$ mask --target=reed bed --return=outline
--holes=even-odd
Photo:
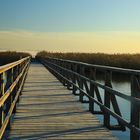
[[[140,54],[112,54],[96,53],[64,53],[50,52],[42,51],[37,53],[36,58],[39,58],[52,57],[64,59],[78,61],[92,64],[101,65],[117,67],[131,69],[136,69],[140,70]]]
[[[9,51],[5,52],[0,52],[0,66],[3,65],[13,62],[28,56],[32,56],[28,53],[16,52],[12,52]]]

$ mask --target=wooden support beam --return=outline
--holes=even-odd
[[[140,106],[135,103],[131,103],[131,124],[139,128],[140,130]],[[134,97],[139,98],[140,100],[140,80],[138,76],[132,75],[131,78],[131,96]],[[132,130],[131,129],[130,136],[130,140],[139,140],[140,136],[137,134]]]
[[[82,65],[80,65],[80,73],[83,77],[84,75],[84,66]],[[83,92],[80,91],[79,101],[82,102],[83,102],[83,98],[84,96]],[[80,79],[80,89],[83,89],[83,79],[82,78],[78,78]]]
[[[105,86],[112,87],[111,83],[112,75],[110,71],[105,71]],[[105,93],[104,98],[104,105],[108,108],[110,109],[110,105],[111,95],[106,89],[105,91],[104,95]],[[104,125],[108,128],[110,128],[110,114],[106,112],[104,114]]]

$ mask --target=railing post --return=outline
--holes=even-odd
[[[62,68],[61,73],[61,75],[65,77],[65,72]],[[62,78],[62,83],[65,87],[65,79]],[[64,61],[62,61],[61,66],[62,67],[64,68]]]
[[[18,91],[18,90],[20,86],[20,84],[21,78],[20,78],[17,84],[16,90]],[[20,65],[18,65],[17,68],[17,75],[21,74],[20,73]],[[18,103],[19,101],[19,96],[17,101]],[[20,94],[21,94],[21,93],[20,92]]]
[[[3,96],[5,91],[4,78],[4,72],[0,74],[0,97],[2,97]],[[0,126],[2,126],[4,119],[4,114],[3,105],[0,109]]]
[[[23,72],[22,71],[22,67],[20,66],[23,64],[20,64],[19,67],[19,73]],[[19,86],[20,86],[22,79],[23,76],[22,75],[19,81]],[[20,92],[20,96],[22,94],[21,90]]]
[[[74,73],[72,77],[72,81],[76,86],[76,75]],[[73,72],[77,72],[77,65],[75,64],[73,64]],[[77,88],[73,85],[73,94],[76,95]]]
[[[67,75],[66,72],[67,71],[63,70],[63,75],[66,79]],[[62,85],[67,86],[67,82],[64,78],[64,84]],[[63,66],[66,70],[66,62],[63,62]]]
[[[60,68],[56,66],[55,67],[56,71],[59,73],[60,72]],[[59,66],[59,60],[55,60],[55,64]],[[60,81],[60,76],[56,74],[56,76]]]
[[[72,74],[68,72],[67,73],[67,78],[70,82],[71,80],[71,78]],[[70,70],[71,70],[71,63],[67,63],[67,69]],[[70,90],[71,88],[71,85],[68,81],[67,88],[68,89]]]
[[[20,90],[20,96],[22,94],[22,91],[24,86],[24,83],[27,75],[27,72],[29,68],[29,63],[28,66],[26,68],[21,78],[20,78],[20,86],[22,82],[24,75],[25,75],[24,81],[24,80]],[[22,73],[22,70],[21,70]],[[26,74],[26,75],[25,75]]]
[[[67,71],[65,71],[65,76],[69,81],[69,75]],[[65,67],[67,70],[69,67],[69,65],[67,61]],[[69,83],[70,82],[66,81],[67,85],[67,89],[69,89]]]
[[[96,79],[96,69],[90,68],[90,79],[95,81]],[[94,98],[95,87],[94,84],[93,85],[90,81],[90,93],[89,91],[90,96]],[[90,110],[93,114],[94,110],[94,104],[93,100],[89,98],[89,112]]]
[[[14,74],[14,79],[15,81],[18,75],[18,67],[17,65],[14,69],[13,76]],[[16,85],[13,91],[14,98],[12,99],[14,100],[16,96],[17,90],[17,85]],[[13,113],[16,113],[16,108],[17,104],[15,104],[14,108]],[[25,66],[25,63],[24,64]],[[23,67],[24,69],[24,66]]]
[[[60,67],[59,72],[62,76],[63,75],[62,70]],[[59,60],[59,66],[63,67],[62,66],[62,61]],[[60,75],[59,78],[60,76],[60,82],[63,83],[63,79]]]
[[[9,111],[13,98],[13,96],[11,92],[6,102],[6,111],[5,109],[6,115],[7,115]],[[10,79],[6,82],[9,82],[7,83],[9,87],[12,85],[13,81],[13,68],[9,70],[7,74],[7,77]],[[11,118],[8,123],[7,128],[9,131],[11,124]]]
[[[64,70],[64,77],[68,79],[69,81],[69,73],[68,72]],[[68,81],[66,79],[65,81],[65,86],[67,86],[67,89],[70,89],[70,85]],[[64,68],[67,69],[69,69],[69,65],[68,62],[65,62],[64,64]]]
[[[112,74],[111,71],[105,71],[105,86],[111,87]],[[111,95],[106,89],[105,91],[104,100],[104,104],[106,107],[110,109],[110,105]],[[110,126],[110,114],[108,113],[104,113],[104,127],[105,125],[108,129]]]
[[[131,124],[139,128],[140,128],[140,106],[135,103],[136,102],[131,102]],[[140,84],[139,77],[138,77],[134,75],[132,75],[131,78],[131,96],[133,97],[140,98]],[[139,140],[139,135],[137,135],[132,129],[130,132],[130,140]]]
[[[80,65],[80,73],[83,77],[84,73],[84,66],[82,65]],[[84,95],[82,91],[80,91],[80,99],[79,97],[80,102],[83,102],[83,99]],[[84,79],[80,78],[80,89],[84,90],[83,89],[83,80]]]

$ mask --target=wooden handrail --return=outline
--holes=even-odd
[[[28,59],[30,59],[30,56],[23,58],[15,62],[10,63],[2,66],[0,66],[0,74],[14,67]]]
[[[111,88],[99,83],[99,82],[92,80],[84,76],[83,76],[76,72],[70,71],[72,70],[67,69],[55,64],[52,64],[55,66],[61,69],[64,69],[62,70],[69,72],[67,73],[71,73],[71,72],[76,76],[81,78],[82,79],[88,81],[86,82],[90,82],[95,85],[99,87],[112,93],[112,94],[116,94],[115,95],[120,97],[128,101],[134,102],[140,105],[140,99],[136,97],[134,97],[127,95],[124,93],[122,93]]]
[[[139,140],[140,136],[140,80],[139,82],[140,76],[140,71],[138,70],[125,69],[113,67],[94,65],[78,62],[66,60],[56,58],[44,57],[46,58],[41,58],[40,60],[57,78],[62,82],[64,86],[67,86],[67,88],[73,90],[73,94],[78,95],[81,102],[84,103],[83,97],[84,95],[88,97],[89,99],[89,111],[96,114],[103,114],[104,118],[104,126],[105,126],[110,129],[117,130],[125,130],[125,127],[128,127],[130,130],[130,138],[131,140],[136,139],[134,140]],[[112,72],[116,72],[124,74],[128,74],[131,78],[130,82],[131,84],[131,96],[125,95],[126,94],[119,91],[113,89],[112,84]],[[121,114],[118,103],[116,99],[116,95],[130,102],[131,104],[130,112],[131,114],[130,122],[124,119]],[[96,81],[96,74],[98,70],[104,72],[104,74],[105,80],[104,78],[105,83],[104,85]],[[110,119],[110,115],[114,117],[118,121],[118,125],[116,126],[111,125]],[[104,100],[103,102],[98,87],[103,89],[104,91]],[[93,106],[95,102],[100,107],[101,111],[96,111]],[[87,67],[90,72],[90,76],[88,77],[86,76],[85,69],[87,69]],[[112,103],[113,111],[110,108],[110,103]],[[79,94],[76,93],[77,90],[79,90]],[[91,85],[87,85],[88,82]],[[93,97],[96,95],[96,98]]]
[[[29,61],[25,66],[21,73],[19,75],[16,79],[12,84],[10,87],[0,99],[0,108],[2,106],[5,101],[6,101],[10,94],[11,93],[18,82],[23,74],[23,73],[25,69],[29,63]]]
[[[82,65],[86,67],[95,68],[102,71],[109,70],[110,71],[122,73],[127,74],[133,74],[140,75],[140,70],[129,69],[116,67],[110,66],[100,65],[90,64],[82,62],[69,60],[56,58],[49,57],[45,57],[46,59],[57,60],[55,61],[60,61],[68,63],[70,63],[78,65]]]
[[[16,109],[16,105],[19,99],[20,94],[23,87],[26,76],[29,68],[30,60],[32,58],[28,57],[25,57],[27,58],[24,58],[15,62],[5,65],[0,67],[0,103],[0,139],[2,139],[4,135],[6,129],[8,130],[10,129],[11,121],[12,114],[15,113]],[[5,78],[4,76],[4,72],[7,76]]]

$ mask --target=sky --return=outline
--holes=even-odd
[[[93,52],[116,53],[140,53],[140,0],[0,0],[0,50],[35,51],[39,51],[44,50],[48,51],[69,52]]]

